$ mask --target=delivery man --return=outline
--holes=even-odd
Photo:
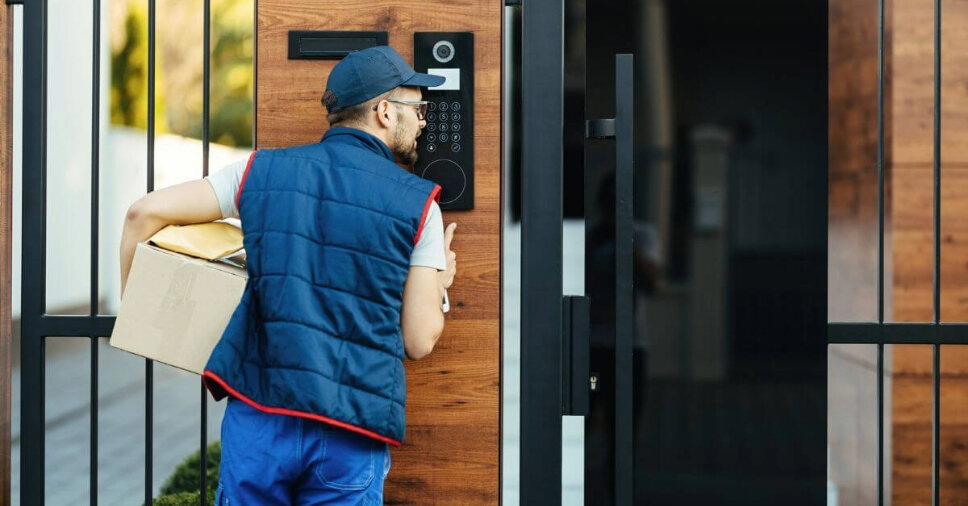
[[[437,201],[441,188],[399,167],[416,162],[416,140],[425,124],[426,101],[422,101],[421,87],[441,85],[444,78],[415,72],[392,47],[378,46],[351,53],[331,70],[323,100],[331,127],[317,144],[255,151],[247,160],[227,167],[208,178],[154,191],[134,203],[127,213],[121,245],[122,292],[137,244],[169,224],[190,224],[234,216],[241,218],[249,278],[242,298],[204,370],[204,382],[215,398],[229,397],[222,428],[222,457],[216,505],[382,504],[383,484],[390,467],[389,445],[399,446],[404,437],[406,391],[403,358],[419,359],[431,352],[444,327],[443,301],[456,273],[456,255],[449,249],[456,224],[450,224],[445,233]]]

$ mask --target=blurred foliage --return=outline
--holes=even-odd
[[[203,123],[203,3],[199,1],[158,2],[156,9],[155,97],[156,111],[155,126],[157,134],[166,132],[201,140]],[[211,0],[210,102],[210,141],[229,146],[252,146],[254,77],[253,68],[253,0]],[[111,124],[143,128],[147,126],[148,35],[147,12],[143,0],[116,0],[111,7],[119,11],[112,16],[111,81]]]
[[[161,495],[153,500],[153,504],[157,506],[198,506],[200,502],[200,451],[195,451],[177,466],[170,477],[165,481],[160,491]],[[220,442],[216,441],[208,445],[206,449],[206,459],[207,463],[206,474],[206,497],[208,505],[213,506],[218,483],[221,452]]]
[[[110,116],[112,124],[122,125],[146,129],[148,110],[148,57],[147,12],[143,2],[130,2],[121,28],[125,34],[121,47],[112,51],[111,62],[111,86],[110,97],[111,103]],[[156,110],[155,123],[156,133],[167,132],[167,124],[164,120],[165,97],[156,94],[155,106]],[[160,66],[156,64],[156,82],[162,79],[159,75]]]

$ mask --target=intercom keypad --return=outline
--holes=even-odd
[[[428,101],[425,130],[418,140],[418,161],[414,172],[443,186],[439,205],[444,209],[473,209],[473,150],[473,91],[474,75],[473,32],[419,32],[414,34],[414,67],[416,71],[445,77],[446,81],[442,85],[424,90],[424,100]]]

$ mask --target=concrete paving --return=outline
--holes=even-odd
[[[91,346],[88,338],[49,338],[47,342],[45,421],[45,494],[46,504],[54,506],[88,504],[90,500],[91,418],[90,385]],[[145,359],[112,348],[101,338],[98,347],[98,472],[97,495],[99,505],[136,505],[143,503],[145,482]],[[201,430],[200,381],[197,375],[156,363],[154,367],[153,404],[153,451],[152,487],[154,496],[177,464],[199,447]],[[12,414],[14,421],[12,457],[12,505],[20,504],[20,403],[15,401]],[[225,403],[212,401],[209,396],[207,432],[209,442],[217,440]],[[14,370],[14,391],[19,394],[19,367]]]

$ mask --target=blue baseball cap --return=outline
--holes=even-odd
[[[357,105],[399,86],[429,87],[442,85],[445,81],[444,77],[415,72],[399,54],[391,46],[375,46],[349,53],[333,69],[329,75],[323,102],[330,114],[352,106]]]

